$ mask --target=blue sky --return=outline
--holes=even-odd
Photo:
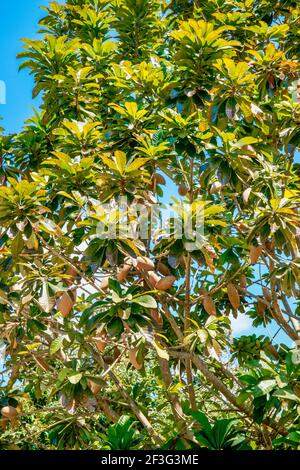
[[[0,126],[5,128],[6,132],[18,132],[27,118],[31,116],[33,106],[38,108],[39,104],[39,99],[32,100],[31,95],[31,91],[33,87],[33,81],[27,71],[18,72],[20,60],[16,59],[16,55],[22,50],[22,45],[21,38],[33,38],[37,37],[38,23],[39,19],[43,17],[45,12],[38,7],[46,4],[45,0],[19,0],[15,1],[9,0],[1,0],[0,15],[0,80],[5,82],[6,88],[6,104],[0,104],[0,116],[4,119],[0,122]]]

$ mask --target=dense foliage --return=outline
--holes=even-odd
[[[296,162],[300,140],[299,55],[300,13],[298,1],[254,0],[66,0],[65,4],[50,2],[40,23],[41,40],[25,40],[20,67],[29,69],[35,80],[33,96],[42,96],[42,109],[26,122],[20,135],[0,135],[0,352],[2,359],[0,386],[1,421],[0,444],[1,449],[124,449],[148,448],[269,449],[297,449],[300,445],[300,359],[296,349],[300,336],[300,277],[299,166]],[[200,210],[205,216],[202,243],[190,243],[195,229],[177,238],[174,220],[169,220],[169,233],[159,228],[151,237],[125,237],[120,225],[116,238],[100,236],[99,226],[106,228],[118,216],[120,196],[131,203],[125,216],[137,229],[142,219],[131,209],[141,203],[149,211],[158,202],[167,203],[173,195],[178,219],[183,219],[189,204],[193,225]],[[232,338],[231,325],[234,319],[246,319],[254,323],[249,335]]]

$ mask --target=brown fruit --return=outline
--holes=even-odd
[[[155,322],[160,326],[164,325],[163,324],[163,321],[162,316],[158,310],[156,309],[151,309],[150,312],[151,317],[154,321]]]
[[[166,183],[166,181],[163,175],[157,173],[155,174],[154,175],[154,180],[156,184],[165,185]]]
[[[293,390],[295,394],[296,394],[299,399],[300,397],[300,387],[296,385],[293,387]]]
[[[221,192],[222,191],[222,187],[223,187],[222,183],[218,181],[214,182],[211,186],[210,190],[210,194],[216,194]]]
[[[101,332],[96,332],[97,336],[95,338],[95,342],[96,346],[99,351],[100,352],[104,352],[105,349],[107,344],[107,332],[102,330]]]
[[[157,265],[157,269],[159,273],[160,272],[163,276],[167,276],[171,274],[171,272],[169,268],[163,263],[161,262],[160,261]]]
[[[167,290],[175,283],[176,279],[174,276],[167,276],[163,278],[156,284],[156,289],[164,291]]]
[[[268,288],[264,287],[263,290],[264,297],[267,302],[271,302],[272,300],[272,296],[271,292]]]
[[[106,347],[107,342],[102,340],[96,340],[95,342],[96,346],[99,351],[100,352],[104,352]]]
[[[266,240],[265,243],[265,248],[269,251],[273,250],[272,249],[272,244],[271,240]]]
[[[1,418],[0,421],[0,426],[3,431],[4,432],[6,428],[9,421],[7,418]]]
[[[258,260],[262,253],[262,246],[260,245],[257,246],[251,245],[250,250],[250,260],[251,264],[255,264]]]
[[[17,409],[11,406],[6,406],[1,409],[1,413],[4,418],[8,418],[10,420],[14,420],[17,418],[18,414],[18,413]]]
[[[137,257],[136,262],[137,269],[141,270],[152,271],[154,270],[154,264],[149,258],[145,257]]]
[[[70,266],[67,271],[66,273],[69,277],[66,281],[66,282],[68,285],[72,285],[73,282],[77,275],[77,271],[71,266]]]
[[[229,283],[227,286],[227,292],[229,300],[233,308],[237,310],[240,306],[240,297],[237,289],[233,283]]]
[[[263,317],[264,313],[266,309],[266,304],[260,299],[258,299],[256,309],[257,307],[257,312],[260,317]]]
[[[148,279],[149,283],[153,289],[154,289],[160,280],[161,279],[154,271],[150,271],[148,274]]]
[[[179,195],[184,197],[185,196],[186,196],[189,191],[189,189],[183,184],[182,184],[178,187],[178,191]]]
[[[208,314],[211,315],[215,316],[216,314],[216,309],[215,304],[213,300],[209,295],[205,295],[205,296],[202,301],[203,307]]]
[[[247,277],[244,275],[243,274],[240,278],[240,286],[242,289],[246,289],[247,287]]]
[[[88,385],[91,391],[94,395],[97,395],[99,392],[101,388],[101,385],[97,384],[98,383],[91,381],[93,380],[89,380],[88,383]]]
[[[58,309],[63,316],[66,317],[69,315],[75,303],[75,299],[74,298],[72,294],[72,296],[67,292],[65,292],[60,299],[58,303]]]
[[[118,272],[117,277],[118,282],[121,282],[126,279],[131,269],[132,265],[133,264],[129,261],[126,261],[123,266]]]
[[[100,352],[104,352],[107,344],[107,338],[106,334],[103,333],[101,336],[95,338],[95,341],[96,347]]]
[[[144,366],[138,362],[137,358],[137,354],[138,350],[136,348],[133,348],[129,349],[129,359],[134,368],[137,368],[135,369],[139,370]]]

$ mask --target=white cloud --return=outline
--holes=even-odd
[[[252,321],[247,315],[243,314],[239,314],[237,318],[234,318],[231,314],[229,317],[231,322],[232,332],[233,336],[236,336],[245,331],[249,330],[252,326]]]

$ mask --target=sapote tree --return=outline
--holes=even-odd
[[[297,1],[253,0],[165,1],[153,0],[67,0],[63,3],[50,2],[40,23],[40,40],[25,40],[20,65],[35,77],[33,96],[42,96],[41,110],[27,121],[20,135],[0,135],[0,343],[2,362],[0,389],[1,419],[0,448],[40,449],[167,448],[297,449],[300,441],[300,360],[297,347],[300,343],[300,276],[299,165],[300,119],[299,73],[300,8]],[[167,221],[169,230],[155,230],[147,238],[137,230],[144,221],[133,209],[143,205],[148,215],[157,203],[165,204],[173,197],[177,221],[183,220],[189,206],[192,229],[178,238],[174,219]],[[232,338],[233,319],[247,318],[254,324],[248,335]],[[199,243],[193,241],[199,210],[205,216]],[[137,236],[124,236],[124,219],[135,227]],[[128,205],[120,220],[120,199],[126,198]],[[108,231],[113,221],[118,221],[116,237]]]

